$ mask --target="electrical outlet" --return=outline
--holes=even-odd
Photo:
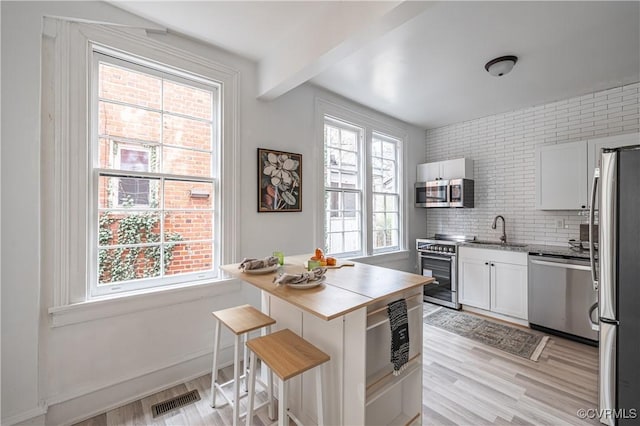
[[[561,229],[565,227],[564,223],[564,219],[556,219],[555,222],[555,227]]]

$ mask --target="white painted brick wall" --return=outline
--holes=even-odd
[[[428,162],[465,157],[474,159],[475,193],[475,209],[429,209],[427,213],[426,236],[439,232],[474,235],[481,239],[498,240],[501,229],[491,230],[491,224],[495,215],[502,214],[506,220],[506,230],[509,241],[537,244],[566,245],[569,239],[579,237],[579,223],[586,223],[587,218],[582,211],[541,211],[535,209],[535,147],[541,145],[563,143],[640,131],[640,82],[582,96],[433,129],[426,131],[426,158]],[[556,228],[557,219],[563,219],[567,228]]]

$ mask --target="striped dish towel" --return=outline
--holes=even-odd
[[[391,358],[390,360],[393,364],[393,374],[397,377],[406,367],[408,362],[410,345],[409,338],[409,332],[406,299],[400,299],[387,305],[387,310],[390,322],[391,334]]]

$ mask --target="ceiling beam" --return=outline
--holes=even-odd
[[[344,2],[342,10],[338,13],[333,9],[328,10],[326,14],[319,16],[314,16],[312,21],[298,27],[288,39],[280,43],[277,48],[259,62],[258,68],[259,90],[258,98],[264,100],[272,100],[313,78],[324,70],[363,47],[368,43],[405,23],[423,12],[435,2],[419,1],[404,1],[402,2],[367,2],[367,7],[362,7],[363,3],[357,2]]]

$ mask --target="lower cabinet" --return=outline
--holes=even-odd
[[[500,250],[483,249],[461,246],[459,257],[459,289],[460,303],[467,305],[520,319],[527,320],[528,313],[527,302],[527,253]]]

